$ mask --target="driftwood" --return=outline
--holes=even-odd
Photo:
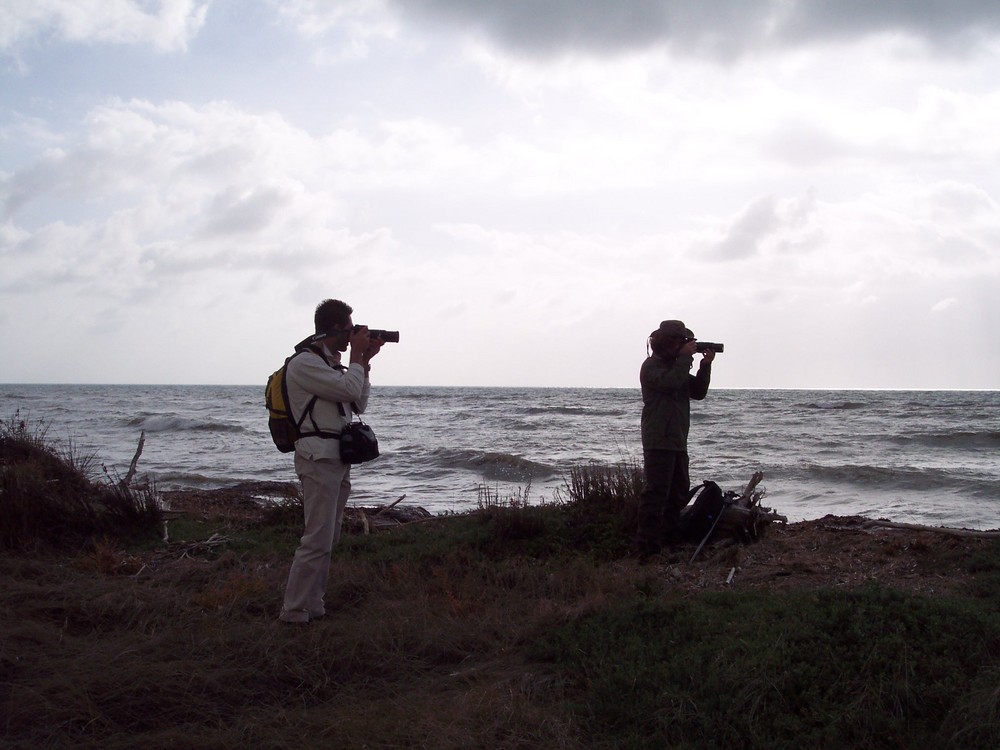
[[[205,554],[221,546],[230,542],[229,538],[217,533],[213,533],[209,538],[202,540],[191,542],[173,542],[168,544],[168,554],[173,557],[174,556],[179,560]]]
[[[138,461],[143,450],[145,437],[144,432],[141,430],[136,451],[131,462],[129,469],[125,477],[121,481],[121,485],[123,488],[127,488],[133,479],[137,468]]]
[[[762,471],[757,471],[752,476],[750,480],[744,489],[739,499],[741,501],[745,501],[746,503],[750,503],[755,489],[762,480],[764,475]]]
[[[863,524],[863,528],[879,527],[883,528],[918,531],[927,531],[955,536],[978,538],[1000,538],[1000,530],[977,530],[947,527],[938,527],[907,523],[895,522],[883,520],[868,520]]]
[[[401,501],[405,499],[406,495],[407,494],[403,494],[395,501],[389,505],[382,508],[375,513],[375,516],[378,516],[390,510],[400,503]]]
[[[723,497],[724,504],[708,531],[701,540],[689,562],[693,564],[709,541],[717,542],[721,545],[740,543],[750,543],[758,540],[769,524],[776,521],[787,524],[787,518],[761,506],[760,502],[766,492],[765,488],[758,486],[763,479],[763,472],[757,471],[752,476],[750,480],[739,495],[732,491],[725,493]]]
[[[757,488],[764,476],[763,472],[757,471],[752,476],[740,495],[728,502],[719,519],[717,535],[733,537],[743,542],[755,541],[764,531],[771,522],[787,523],[787,517],[776,513],[770,508],[762,507],[761,502],[766,493],[766,488]]]
[[[425,508],[414,506],[397,506],[405,498],[405,494],[391,504],[375,508],[356,506],[347,506],[344,513],[343,528],[346,533],[358,533],[367,534],[387,530],[411,523],[423,521],[434,517]]]

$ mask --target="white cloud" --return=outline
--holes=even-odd
[[[30,40],[51,35],[69,42],[124,44],[146,44],[163,51],[183,50],[204,24],[209,4],[208,0],[153,0],[149,3],[138,0],[11,0],[0,5],[0,50],[8,50]]]
[[[946,298],[936,303],[931,307],[931,311],[935,313],[940,313],[948,310],[959,304],[958,300],[954,298]]]
[[[54,284],[76,285],[80,273],[88,273],[90,287],[114,296],[122,287],[153,288],[165,275],[190,274],[214,277],[224,269],[243,274],[256,271],[285,275],[299,275],[306,266],[318,271],[354,250],[361,238],[343,230],[345,203],[320,182],[322,173],[338,170],[320,142],[274,117],[249,115],[224,104],[197,109],[176,103],[159,106],[135,101],[96,109],[90,118],[86,137],[60,151],[51,151],[5,181],[3,192],[9,228],[1,251],[5,259],[7,288],[34,286],[44,277]],[[59,221],[32,227],[18,227],[16,216],[42,200],[58,213],[61,202],[86,200],[93,218],[72,226]],[[51,266],[54,258],[72,259],[73,273],[63,273]]]
[[[635,17],[607,3],[608,29],[562,25],[569,3],[475,3],[291,0],[257,5],[261,41],[298,29],[295,48],[260,45],[255,67],[246,72],[228,56],[226,13],[207,13],[200,43],[169,59],[138,48],[128,55],[150,66],[64,100],[54,82],[28,69],[0,129],[7,154],[0,175],[0,347],[8,351],[59,335],[72,362],[94,357],[88,351],[129,352],[113,373],[95,379],[255,382],[309,327],[312,307],[325,296],[342,296],[356,307],[358,321],[403,331],[403,342],[380,361],[379,382],[450,384],[633,385],[646,334],[661,318],[681,317],[702,337],[728,343],[715,375],[720,386],[924,386],[996,382],[985,354],[957,374],[924,344],[930,332],[971,351],[1000,320],[1000,189],[995,172],[1000,131],[996,52],[983,40],[972,56],[931,54],[915,36],[943,41],[990,27],[993,11],[959,3],[957,21],[908,19],[898,7],[887,16],[831,17],[812,3],[783,3],[787,15],[743,31],[736,22],[752,3],[716,5],[716,16],[668,2],[632,3]],[[68,5],[44,4],[43,24],[23,9],[13,49],[50,46],[89,73],[120,59],[91,45],[65,45]],[[95,20],[91,41],[132,39],[159,46],[146,24],[172,10],[191,23],[207,5],[130,3],[132,31],[113,37]],[[17,362],[17,379],[73,378],[53,359]],[[543,14],[518,42],[508,37],[530,5]],[[139,95],[149,72],[171,95]],[[197,29],[166,24],[176,49]],[[712,55],[731,41],[739,59],[719,66]],[[584,20],[598,5],[574,3]],[[770,54],[742,54],[767,44]]]
[[[360,59],[368,56],[373,43],[396,39],[399,32],[399,23],[387,10],[384,0],[338,0],[332,3],[325,0],[267,0],[283,18],[301,34],[318,45],[313,57],[315,64],[325,67],[347,60]]]

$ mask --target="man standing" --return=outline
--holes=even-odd
[[[705,398],[709,388],[714,351],[704,352],[697,375],[690,374],[696,349],[696,339],[680,320],[667,320],[649,335],[651,353],[641,366],[640,381],[643,403],[641,422],[645,486],[639,500],[638,521],[635,543],[640,562],[645,562],[665,545],[680,541],[679,526],[680,512],[688,502],[689,484],[687,442],[690,423],[690,399],[701,400]]]
[[[342,428],[351,420],[352,407],[360,414],[367,406],[370,390],[370,360],[380,351],[383,341],[370,338],[367,327],[353,328],[352,307],[339,300],[326,299],[317,306],[314,318],[316,335],[302,345],[306,350],[291,359],[285,372],[290,411],[298,419],[306,415],[302,423],[302,436],[295,443],[295,470],[303,486],[304,532],[291,565],[280,618],[284,622],[305,623],[325,615],[324,599],[333,544],[339,541],[344,511],[350,490],[350,465],[341,462],[338,438]],[[348,367],[341,365],[341,354],[350,347]]]

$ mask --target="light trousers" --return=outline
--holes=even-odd
[[[324,600],[329,573],[332,548],[340,539],[344,511],[350,492],[350,466],[337,459],[308,459],[295,454],[295,468],[303,487],[304,532],[294,556],[287,582],[281,616],[282,620],[290,622],[305,622],[325,614]]]

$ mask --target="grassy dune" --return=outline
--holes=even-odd
[[[4,528],[0,573],[0,747],[7,748],[467,748],[995,748],[1000,746],[1000,544],[988,539],[947,539],[911,531],[857,538],[848,556],[864,561],[864,576],[832,575],[818,557],[854,532],[779,526],[750,548],[713,549],[698,563],[638,565],[625,556],[637,478],[629,467],[580,469],[568,482],[566,499],[557,505],[534,507],[486,493],[479,511],[345,537],[333,559],[326,618],[301,627],[276,622],[284,578],[300,530],[295,496],[265,512],[238,501],[184,513],[169,522],[170,543],[161,541],[162,516],[146,494],[126,513],[104,494],[110,480],[94,481],[34,436],[35,452],[21,450],[28,433],[9,422],[0,435],[0,522]],[[45,526],[25,520],[40,499],[25,491],[44,487],[55,507],[75,508],[85,496],[86,513],[61,523],[47,504]],[[726,572],[739,569],[735,584],[725,585]]]

